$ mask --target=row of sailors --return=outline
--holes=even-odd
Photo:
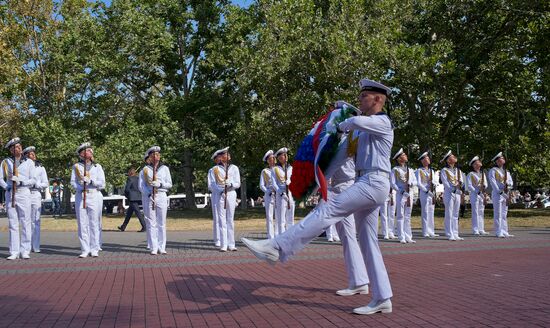
[[[402,243],[414,243],[411,226],[411,215],[413,204],[411,188],[418,187],[421,209],[422,235],[427,238],[437,237],[434,224],[434,213],[436,198],[436,187],[442,183],[444,188],[443,199],[445,207],[445,234],[451,241],[464,240],[459,235],[458,221],[460,205],[464,202],[464,193],[469,193],[472,210],[472,231],[474,235],[489,235],[484,226],[484,211],[488,196],[486,192],[491,185],[494,213],[494,235],[501,238],[513,236],[508,233],[507,215],[509,200],[509,191],[513,186],[513,181],[508,171],[504,167],[505,159],[501,151],[491,160],[496,164],[487,174],[481,170],[482,163],[478,155],[471,159],[469,165],[473,170],[466,176],[456,165],[457,159],[451,150],[447,152],[441,161],[447,165],[440,171],[440,181],[431,167],[431,159],[428,152],[424,152],[418,159],[422,166],[416,170],[408,168],[408,155],[401,148],[392,158],[399,164],[393,168],[390,177],[391,188],[386,201],[380,209],[381,231],[384,239],[398,239]],[[285,230],[285,225],[293,224],[294,212],[294,202],[291,194],[286,188],[290,182],[292,167],[287,164],[288,156],[288,148],[282,148],[274,154],[271,149],[262,157],[267,166],[263,169],[260,178],[260,187],[264,194],[267,237],[271,239]],[[339,234],[332,225],[326,232],[327,240],[332,241],[339,241]],[[285,207],[289,198],[292,203],[292,213]],[[331,181],[338,185],[338,177],[332,177]],[[273,216],[275,216],[275,229],[273,229]]]
[[[45,169],[36,158],[36,147],[28,147],[23,150],[20,138],[13,138],[6,145],[12,156],[2,160],[0,174],[0,186],[6,190],[6,204],[9,226],[9,253],[8,260],[14,260],[18,258],[29,259],[31,251],[40,252],[40,227],[41,193],[49,184]],[[75,200],[75,209],[78,227],[78,235],[81,248],[80,258],[97,257],[102,245],[101,227],[103,200],[101,190],[105,188],[105,176],[102,166],[93,160],[93,150],[90,143],[83,143],[75,151],[80,160],[72,166],[71,185],[76,191]],[[153,255],[166,253],[166,216],[168,205],[167,191],[172,187],[171,175],[168,167],[160,162],[160,147],[154,146],[147,150],[144,156],[145,165],[139,176],[139,188],[141,192],[143,208],[147,226],[147,247]]]

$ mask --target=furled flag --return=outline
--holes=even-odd
[[[323,199],[327,201],[327,192],[328,188],[324,173],[329,166],[332,160],[337,152],[340,141],[337,129],[338,124],[350,117],[362,114],[357,108],[344,101],[337,101],[331,110],[314,123],[313,127],[306,137],[304,138],[299,147],[293,163],[293,172],[289,188],[294,198],[301,201],[307,197],[318,187]]]

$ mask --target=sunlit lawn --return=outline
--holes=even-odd
[[[212,218],[210,209],[199,209],[195,210],[172,211],[168,213],[167,226],[168,230],[175,231],[209,231],[212,227]],[[510,227],[522,228],[537,227],[550,228],[550,209],[513,209],[509,211],[509,223]],[[237,209],[235,217],[235,229],[238,231],[252,230],[257,231],[265,231],[265,221],[263,208],[253,208],[244,210]],[[43,231],[77,231],[77,225],[74,216],[65,216],[60,219],[54,219],[49,216],[43,216],[41,226]],[[118,226],[122,224],[124,217],[121,215],[109,215],[103,217],[103,230],[116,230]],[[471,228],[471,212],[467,210],[464,218],[460,219],[460,229],[466,232]],[[437,208],[435,213],[436,229],[442,229],[444,212],[442,208]],[[419,208],[414,208],[413,213],[412,224],[413,228],[420,228],[420,217]],[[492,227],[492,209],[486,210],[485,219],[486,230],[490,231]],[[140,226],[137,218],[133,216],[126,230],[139,230]],[[296,214],[297,220],[303,218],[309,211],[305,209],[297,209]],[[6,231],[8,227],[3,223],[1,230]],[[1,220],[7,220],[4,216]]]

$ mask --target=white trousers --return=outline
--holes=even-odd
[[[29,254],[31,250],[31,240],[32,236],[31,219],[31,197],[29,189],[25,188],[18,188],[15,194],[15,207],[12,206],[11,199],[11,191],[5,192],[6,201],[5,205],[6,205],[9,227],[9,247],[10,255]],[[21,237],[19,229],[21,225]]]
[[[229,248],[235,248],[234,229],[234,215],[236,204],[236,191],[232,190],[227,192],[227,203],[224,196],[223,192],[219,198],[217,209],[217,214],[218,222],[220,233],[220,248],[226,250]]]
[[[420,190],[420,196],[421,212],[422,230],[423,236],[431,236],[435,234],[434,214],[435,206],[433,198],[426,193]]]
[[[498,193],[492,193],[493,208],[494,214],[494,231],[496,236],[504,235],[504,236],[508,235],[508,228],[507,219],[508,207],[506,199]]]
[[[213,233],[213,239],[214,245],[219,247],[220,245],[220,234],[219,221],[217,216],[218,214],[218,209],[220,196],[216,193],[212,193],[211,196],[212,211],[213,219],[213,225],[212,229]]]
[[[288,202],[280,193],[277,193],[276,198],[276,206],[275,215],[276,221],[275,232],[275,236],[285,231],[289,228],[294,224],[295,203],[292,195],[289,191],[289,198]]]
[[[148,197],[145,194],[147,193],[142,193],[142,205],[143,213],[145,220],[146,228],[147,248],[147,249],[151,250],[151,246],[150,229],[151,231],[150,225],[150,221],[151,220],[147,219],[150,215],[151,209],[151,205],[148,201]]]
[[[144,209],[148,207],[148,214],[145,214],[145,218],[148,223],[147,232],[150,242],[150,248],[151,252],[166,252],[166,218],[168,206],[168,198],[166,192],[157,191],[153,208],[152,200],[148,196],[146,199],[146,203],[143,204]]]
[[[411,195],[410,206],[406,206],[407,198],[403,196],[399,191],[396,197],[396,213],[397,233],[399,240],[412,240],[411,215],[413,204],[413,200]]]
[[[306,216],[300,223],[293,226],[284,233],[275,237],[274,241],[279,249],[281,261],[285,262],[298,251],[304,248],[308,243],[319,235],[331,225],[343,220],[354,213],[359,237],[359,243],[364,262],[367,269],[372,294],[375,301],[384,300],[393,296],[389,279],[379,247],[377,236],[378,208],[384,202],[389,191],[389,179],[383,175],[367,174],[358,179],[354,184],[336,197],[331,199],[325,204],[320,205]]]
[[[395,233],[395,205],[390,205],[390,200],[386,200],[380,207],[381,234],[385,237],[389,237]]]
[[[336,224],[328,227],[326,231],[326,236],[327,240],[341,239],[339,238],[339,234],[338,231]]]
[[[31,221],[32,235],[31,239],[32,249],[35,251],[40,251],[40,226],[41,220],[42,196],[39,190],[31,191]]]
[[[75,199],[75,209],[78,226],[78,234],[82,253],[98,252],[100,247],[99,224],[99,216],[98,212],[100,212],[98,199],[99,195],[99,191],[86,193],[86,208],[83,208],[83,203],[82,192],[77,192]]]
[[[472,212],[472,233],[481,233],[485,232],[484,223],[484,211],[485,207],[484,202],[484,195],[479,195],[471,192],[470,197]]]
[[[269,239],[273,239],[275,235],[274,230],[274,214],[276,209],[275,204],[275,197],[271,196],[269,193],[265,193],[267,194],[264,194],[264,204],[266,216],[266,228],[267,238]]]
[[[449,192],[445,191],[443,196],[445,207],[445,229],[446,235],[450,238],[459,238],[459,227],[458,222],[459,212],[460,208],[461,196],[454,193]]]

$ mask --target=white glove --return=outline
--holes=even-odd
[[[345,121],[344,121],[340,123],[339,122],[338,129],[339,130],[343,132],[345,132],[349,130],[349,127],[350,123]]]
[[[283,199],[288,202],[289,200],[289,198],[287,194],[285,193],[283,193],[282,196]]]
[[[427,192],[429,193],[427,193],[429,197],[434,198],[434,196],[433,192],[429,191]]]
[[[14,182],[19,183],[17,182],[21,182],[20,181],[19,177],[14,175],[14,176],[11,177],[11,181]]]
[[[232,183],[230,181],[226,180],[224,184],[225,186],[230,187],[232,186]]]
[[[405,192],[403,192],[402,196],[403,194],[403,198],[407,198],[411,195],[409,193]]]
[[[161,184],[158,180],[155,180],[151,182],[151,186],[157,188],[158,188],[162,185]]]
[[[90,184],[91,180],[91,178],[87,176],[84,176],[82,179],[82,183]]]

